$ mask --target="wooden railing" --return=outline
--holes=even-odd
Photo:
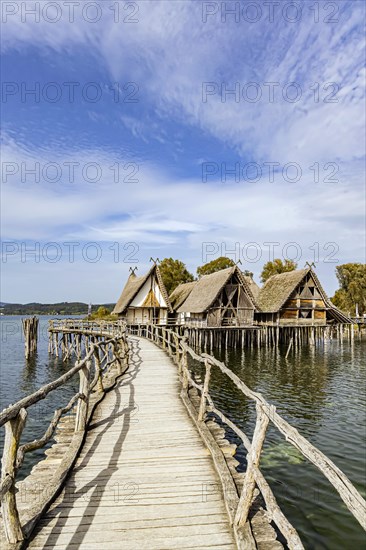
[[[282,512],[270,487],[259,467],[260,459],[267,430],[269,423],[273,424],[289,443],[299,450],[303,456],[316,466],[319,471],[328,479],[350,511],[366,531],[366,502],[342,471],[326,456],[306,439],[292,426],[277,413],[275,406],[268,403],[261,394],[253,391],[236,375],[220,361],[205,353],[198,354],[187,345],[185,337],[180,336],[172,330],[157,326],[146,327],[144,336],[158,344],[170,354],[178,366],[178,370],[182,380],[183,391],[187,396],[189,388],[195,388],[200,394],[200,404],[196,421],[204,423],[206,412],[214,413],[237,435],[244,445],[248,452],[247,459],[247,468],[243,486],[233,521],[234,529],[241,529],[246,522],[256,486],[258,487],[264,499],[270,519],[274,521],[286,539],[289,548],[296,550],[304,548],[297,532]],[[256,409],[256,422],[252,440],[216,406],[209,390],[211,373],[212,369],[218,369],[231,380],[234,384],[244,395],[255,403]],[[188,355],[196,361],[204,365],[205,372],[203,384],[198,384],[188,366]]]
[[[16,482],[17,474],[23,463],[25,454],[43,448],[52,438],[62,416],[75,408],[75,419],[74,434],[68,450],[63,458],[62,467],[54,484],[54,491],[47,492],[49,502],[57,491],[71,466],[84,437],[91,398],[96,401],[101,399],[107,388],[104,383],[122,374],[128,367],[128,346],[125,327],[119,326],[107,326],[102,329],[91,324],[87,325],[81,321],[71,321],[50,322],[50,329],[62,331],[69,330],[84,331],[83,345],[72,350],[78,359],[73,367],[57,379],[45,385],[32,394],[3,410],[0,414],[0,426],[4,426],[5,432],[0,489],[1,506],[3,526],[8,543],[14,544],[23,540],[29,533],[25,534],[20,521],[16,498]],[[79,375],[79,389],[66,406],[56,409],[49,425],[43,436],[39,439],[20,445],[20,438],[26,423],[29,408],[37,403],[58,388],[64,385],[76,375]]]
[[[104,334],[107,332],[113,335],[119,330],[124,330],[126,325],[125,321],[116,319],[115,321],[96,320],[92,321],[81,319],[74,319],[55,319],[49,321],[49,331],[57,331],[61,332],[66,331],[89,331],[100,332]]]

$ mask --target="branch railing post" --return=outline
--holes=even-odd
[[[166,330],[163,326],[162,328],[162,346],[165,351],[166,348]]]
[[[182,360],[181,364],[182,366],[182,377],[183,375],[182,382],[182,387],[184,391],[188,390],[188,377],[187,375],[188,367],[187,352],[185,347],[183,347]]]
[[[235,518],[235,523],[238,528],[243,527],[247,520],[250,507],[252,502],[255,486],[255,470],[258,469],[259,463],[267,428],[269,422],[269,418],[261,405],[257,402],[256,407],[257,416],[255,428],[253,436],[251,448],[247,456],[247,468],[245,475],[244,482]]]
[[[98,380],[97,385],[98,391],[103,393],[104,391],[103,381],[102,376],[102,372],[100,363],[99,350],[98,348],[95,348],[94,353],[94,367],[96,372],[98,372]]]
[[[76,412],[75,427],[75,432],[83,431],[85,429],[88,410],[88,406],[90,389],[90,376],[91,362],[92,361],[88,360],[83,368],[79,372],[79,392],[83,397],[79,399]]]
[[[172,355],[171,340],[171,334],[169,330],[166,330],[167,335],[168,349],[168,353],[170,357]]]
[[[5,425],[5,435],[4,448],[2,462],[2,483],[9,475],[12,481],[10,487],[3,497],[1,504],[1,508],[5,533],[7,539],[9,543],[16,543],[24,540],[24,537],[20,521],[16,503],[15,488],[16,464],[17,455],[20,439],[27,417],[27,412],[24,408],[19,411],[16,417],[8,421]]]
[[[113,354],[114,358],[117,363],[118,374],[122,374],[123,370],[123,365],[121,355],[120,355],[118,347],[116,343],[112,343]]]
[[[205,361],[205,376],[204,381],[201,398],[198,416],[198,421],[203,421],[206,410],[206,405],[209,386],[211,370],[211,364],[206,358]]]
[[[185,347],[184,347],[187,342],[185,337],[184,336],[179,344],[180,354],[180,356],[178,364],[178,372],[181,376],[182,375],[183,369],[184,364],[187,362],[186,355]]]
[[[174,340],[175,346],[175,357],[177,365],[179,365],[180,359],[180,353],[179,340],[177,334],[173,333]]]
[[[126,339],[125,341],[124,339],[123,343],[125,351],[125,362],[127,367],[129,364],[129,356],[130,350],[129,345]]]

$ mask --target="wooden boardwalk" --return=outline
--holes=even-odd
[[[281,550],[285,542],[289,550],[304,550],[299,534],[282,512],[270,487],[259,466],[267,429],[271,425],[330,481],[349,510],[366,530],[366,502],[341,470],[276,412],[275,407],[247,386],[232,370],[212,356],[190,348],[185,336],[163,326],[146,326],[137,337],[128,337],[128,329],[118,321],[99,324],[75,320],[51,321],[49,331],[49,352],[66,360],[72,355],[77,358],[75,365],[56,379],[0,412],[0,427],[6,428],[0,485],[0,538],[3,550],[40,549],[126,550],[161,549],[237,548],[241,550]],[[216,398],[210,392],[211,371],[221,372],[245,398],[255,404],[256,422],[251,439],[218,407]],[[39,439],[22,443],[21,436],[29,412],[34,414],[34,406],[69,381],[78,379],[79,388],[68,404],[56,409],[47,430]],[[26,453],[45,448],[45,453],[22,482],[17,475]],[[230,429],[248,452],[245,473],[238,471],[237,444],[230,443]]]
[[[77,549],[159,549],[236,548],[225,505],[220,482],[209,451],[202,441],[179,396],[180,388],[177,369],[166,353],[147,340],[134,338],[129,371],[97,407],[87,433],[83,448],[61,494],[42,517],[29,544],[29,548]]]

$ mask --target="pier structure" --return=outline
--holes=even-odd
[[[221,361],[188,343],[188,336],[161,325],[145,325],[139,335],[119,321],[114,323],[92,323],[76,320],[51,321],[49,329],[49,352],[67,360],[76,359],[75,365],[60,377],[0,412],[0,424],[5,430],[5,443],[2,461],[0,535],[6,549],[34,548],[137,549],[185,548],[296,549],[304,548],[298,533],[280,508],[269,484],[260,468],[260,460],[269,425],[274,428],[327,478],[354,517],[366,529],[366,503],[351,482],[335,464],[288,423],[261,394],[253,391]],[[211,379],[215,370],[228,379],[254,408],[256,419],[253,433],[245,433],[222,411],[211,391]],[[78,390],[68,403],[57,409],[44,435],[37,440],[20,444],[20,438],[32,407],[74,378],[79,378]],[[17,476],[27,453],[46,447],[45,456],[21,482]],[[239,441],[247,451],[246,472],[238,473],[235,455]],[[237,440],[235,444],[230,441],[232,432]]]

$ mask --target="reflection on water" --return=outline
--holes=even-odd
[[[213,354],[227,364],[250,388],[263,394],[268,401],[276,405],[278,412],[342,469],[361,493],[365,496],[365,463],[366,451],[365,384],[366,378],[365,343],[356,340],[354,344],[331,341],[326,347],[308,348],[291,352],[287,360],[283,359],[287,350],[262,349],[217,351]],[[365,547],[364,533],[328,482],[295,448],[288,444],[275,428],[270,427],[267,434],[261,466],[283,510],[298,530],[306,548],[337,550],[357,550]],[[71,367],[72,362],[65,363],[47,353],[47,329],[48,317],[40,317],[40,333],[37,355],[26,361],[24,357],[24,343],[22,339],[20,317],[0,317],[1,349],[1,366],[0,405],[1,409],[58,377]],[[218,369],[212,368],[211,392],[218,407],[251,437],[255,421],[255,407]],[[64,386],[53,392],[45,399],[28,409],[29,414],[22,441],[29,441],[42,435],[47,427],[55,408],[66,404],[78,388],[78,376]],[[27,455],[20,473],[20,479],[28,473],[32,465],[42,457],[44,449]],[[246,450],[240,445],[237,454],[241,470],[245,469]],[[4,430],[0,430],[0,451],[2,452]],[[238,443],[236,437],[231,433],[232,440]]]
[[[349,343],[333,341],[316,348],[304,348],[290,354],[288,360],[284,359],[286,350],[263,349],[215,351],[214,355],[225,363],[252,389],[263,394],[268,401],[276,406],[278,412],[342,469],[362,495],[366,495],[365,467],[366,451],[365,383],[366,379],[365,342],[356,340],[353,345]],[[323,475],[300,454],[274,427],[270,426],[265,442],[261,467],[286,515],[298,530],[306,548],[323,549],[357,549],[365,547],[365,534],[335,491]],[[217,369],[213,368],[211,372],[211,390],[216,405],[251,437],[255,423],[255,406],[234,385],[230,380]],[[240,445],[236,457],[242,463],[238,469],[245,470],[246,450]],[[238,443],[236,436],[230,433],[231,440]],[[195,366],[196,372],[200,373],[201,366]]]

